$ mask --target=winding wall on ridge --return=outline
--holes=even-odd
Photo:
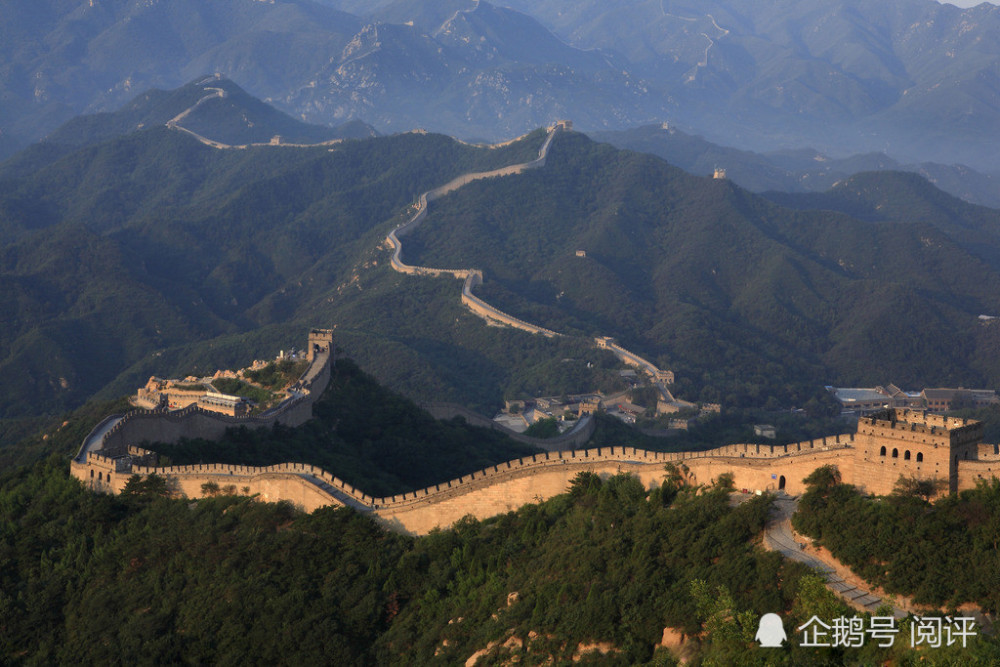
[[[490,322],[495,322],[532,333],[553,337],[562,335],[514,317],[488,304],[472,294],[472,288],[483,283],[482,271],[475,269],[445,269],[408,265],[402,259],[402,243],[399,238],[411,232],[426,219],[429,203],[469,183],[479,180],[516,174],[544,166],[551,143],[560,126],[556,125],[551,128],[535,160],[484,172],[469,173],[456,177],[446,184],[423,193],[419,198],[416,212],[409,220],[390,232],[386,239],[393,252],[390,262],[395,271],[409,275],[432,276],[450,276],[464,280],[461,300],[475,314]]]
[[[327,506],[346,506],[371,515],[388,528],[410,534],[425,534],[435,528],[445,528],[467,515],[483,519],[564,493],[577,473],[588,471],[604,476],[620,473],[636,474],[648,489],[661,484],[667,476],[666,463],[682,464],[687,480],[694,484],[707,483],[724,473],[732,474],[736,487],[762,491],[783,489],[794,494],[804,490],[801,480],[820,465],[835,464],[848,479],[852,457],[844,455],[853,442],[853,435],[843,435],[781,446],[748,444],[731,445],[707,451],[662,453],[622,446],[550,452],[512,460],[422,489],[385,497],[374,497],[318,467],[296,462],[263,467],[216,464],[160,467],[140,462],[151,453],[131,445],[128,457],[113,458],[90,452],[86,465],[73,472],[94,490],[119,493],[132,475],[145,476],[155,474],[165,479],[169,490],[178,497],[197,498],[215,492],[257,495],[264,501],[288,501],[306,512]]]

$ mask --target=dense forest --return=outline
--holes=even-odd
[[[305,516],[289,506],[222,494],[198,501],[169,499],[161,479],[134,480],[120,496],[93,495],[68,475],[68,459],[92,425],[122,404],[92,403],[21,444],[0,449],[0,661],[15,664],[121,662],[236,662],[368,664],[455,664],[482,650],[487,661],[517,659],[527,664],[570,662],[577,653],[599,664],[672,664],[680,656],[696,664],[915,664],[928,657],[947,665],[1000,659],[1000,646],[990,636],[934,651],[909,649],[909,621],[900,621],[899,641],[884,650],[871,641],[859,648],[808,648],[794,630],[814,615],[826,619],[855,616],[806,569],[758,546],[771,499],[765,495],[734,505],[723,480],[717,487],[688,487],[676,475],[652,490],[628,476],[579,475],[562,496],[484,521],[465,519],[452,528],[416,539],[389,533],[360,513],[329,508]],[[352,483],[395,490],[429,483],[436,470],[450,476],[514,454],[524,447],[458,421],[435,422],[404,398],[381,387],[349,361],[339,360],[329,389],[316,407],[317,419],[298,429],[229,433],[220,445],[185,443],[170,454],[212,458],[228,454],[286,460],[313,448]],[[936,590],[967,589],[964,577],[977,577],[987,608],[996,564],[986,557],[975,566],[955,552],[953,568],[932,565],[943,551],[990,549],[991,505],[957,514],[976,521],[941,519],[921,501],[903,498],[905,526],[886,527],[887,534],[920,535],[936,547],[930,561],[912,563],[929,571],[898,583],[901,593],[937,577]],[[790,640],[783,649],[759,648],[754,638],[761,615],[780,613]],[[803,518],[816,501],[843,491],[830,483],[803,499]],[[659,646],[665,629],[686,641],[672,653]],[[830,518],[830,525],[849,533],[858,528]],[[999,485],[981,498],[996,505]],[[946,595],[937,602],[945,606],[959,597]],[[600,437],[616,437],[606,424]],[[832,528],[822,538],[833,545]]]
[[[1000,610],[1000,481],[995,479],[955,495],[946,495],[933,502],[927,500],[939,489],[909,480],[901,480],[894,494],[884,498],[873,498],[860,494],[853,486],[839,483],[834,470],[820,469],[812,478],[813,483],[803,496],[793,522],[797,530],[816,539],[860,575],[890,592],[911,596],[919,604],[954,607],[970,602],[993,614]]]
[[[388,533],[355,511],[329,508],[302,516],[286,505],[222,496],[194,502],[163,498],[155,484],[134,485],[119,497],[91,494],[67,476],[64,459],[57,458],[4,475],[0,498],[0,657],[9,664],[146,663],[154,655],[157,662],[372,664],[455,664],[486,648],[488,660],[518,659],[528,664],[569,661],[585,647],[600,644],[609,653],[588,655],[602,664],[674,664],[674,657],[657,647],[667,626],[689,638],[679,651],[696,664],[913,664],[927,658],[950,661],[1000,659],[995,640],[979,636],[969,644],[927,652],[909,650],[908,621],[900,623],[900,640],[891,648],[807,648],[793,630],[814,615],[828,619],[855,616],[804,568],[754,546],[771,502],[766,495],[734,507],[725,489],[643,488],[635,478],[580,475],[564,495],[484,522],[466,520],[449,530],[414,539]],[[782,649],[759,648],[753,640],[761,614],[781,613],[791,641]]]

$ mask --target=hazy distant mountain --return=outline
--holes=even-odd
[[[633,2],[546,0],[503,0],[511,9],[479,0],[401,0],[363,4],[352,0],[197,1],[139,2],[135,0],[41,1],[6,7],[0,46],[0,151],[40,137],[78,113],[114,109],[140,90],[175,87],[206,73],[218,72],[298,118],[327,126],[359,118],[386,132],[421,127],[467,137],[508,138],[558,118],[572,118],[580,129],[614,129],[667,120],[698,131],[712,141],[763,151],[810,145],[827,154],[884,152],[903,162],[965,163],[987,171],[996,170],[1000,129],[1000,8],[986,4],[966,10],[928,0],[888,0],[878,3],[855,0],[764,0],[749,3],[730,0],[640,0]]]
[[[95,0],[91,2],[40,0],[31,3],[5,2],[0,41],[0,94],[5,102],[0,107],[0,129],[21,141],[35,139],[79,113],[114,109],[141,91],[156,87],[173,88],[206,73],[221,71],[262,97],[308,85],[316,71],[332,57],[336,57],[361,26],[359,18],[311,2],[253,2],[245,0],[172,0],[168,2],[141,2],[134,0]]]
[[[628,73],[628,67],[599,54],[568,47],[526,15],[473,0],[428,9],[427,2],[398,2],[382,12],[391,23],[376,22],[363,27],[340,57],[316,73],[316,86],[298,89],[280,100],[284,107],[302,109],[304,117],[312,119],[363,117],[379,129],[399,130],[421,127],[465,136],[508,137],[571,114],[577,122],[602,127],[616,117],[647,118],[657,117],[662,102],[649,96],[643,85]]]
[[[332,125],[355,119],[367,120],[383,130],[408,130],[419,126],[457,134],[507,138],[571,112],[582,121],[600,127],[619,117],[648,119],[659,116],[659,100],[648,102],[646,92],[628,73],[628,66],[565,45],[527,16],[483,3],[466,2],[436,25],[421,3],[398,3],[391,8],[396,22],[370,21],[305,0],[277,0],[271,4],[241,0],[154,2],[97,0],[91,5],[43,0],[28,7],[12,7],[4,19],[4,39],[0,47],[0,93],[6,101],[0,109],[0,132],[22,142],[39,137],[76,114],[117,107],[139,90],[174,87],[205,73],[220,72],[253,93],[311,122]]]
[[[587,132],[590,137],[619,147],[654,154],[696,175],[711,175],[717,167],[724,169],[728,178],[739,185],[756,192],[774,190],[786,192],[822,192],[858,172],[883,170],[910,171],[918,173],[942,190],[972,203],[1000,209],[1000,178],[979,172],[962,165],[948,165],[935,163],[903,164],[882,153],[859,154],[844,158],[833,158],[813,149],[785,150],[761,154],[718,145],[698,136],[688,134],[673,127],[665,128],[660,125],[650,125],[627,130]]]
[[[930,0],[886,0],[880,3],[857,0],[769,0],[753,2],[726,0],[645,0],[622,2],[601,0],[504,0],[503,4],[528,12],[570,43],[581,48],[598,48],[621,54],[634,68],[631,72],[679,103],[671,119],[697,128],[711,140],[765,151],[778,145],[814,145],[824,151],[857,152],[884,150],[905,161],[933,160],[995,166],[1000,132],[1000,7],[987,3],[965,10]]]

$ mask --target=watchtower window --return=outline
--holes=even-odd
[[[911,452],[908,450],[906,450],[904,454],[904,460],[910,460],[911,458]]]
[[[90,471],[90,477],[93,478],[94,476],[94,471],[92,468]]]
[[[898,449],[894,448],[892,451],[892,458],[898,458]]]
[[[923,454],[920,452],[918,452],[916,457],[916,461],[918,462],[922,462],[923,460]]]
[[[880,456],[882,456],[882,457],[886,456],[887,451],[885,446],[882,446],[880,450]]]

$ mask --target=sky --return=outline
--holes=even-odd
[[[964,8],[972,7],[982,3],[985,0],[949,0],[943,4],[952,4]],[[1000,4],[1000,0],[987,0],[992,4]]]

